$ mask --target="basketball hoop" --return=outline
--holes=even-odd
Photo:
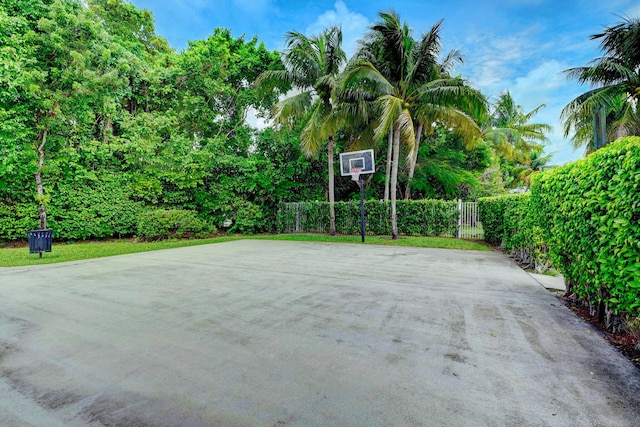
[[[351,179],[354,181],[359,181],[360,171],[361,173],[362,168],[360,167],[352,167],[351,169],[350,167]]]
[[[364,205],[365,187],[365,181],[360,179],[361,174],[371,174],[375,173],[374,153],[373,149],[368,149],[356,151],[340,153],[340,170],[341,176],[351,176],[351,179],[358,184],[360,191],[360,227],[362,242],[365,243],[365,209]]]

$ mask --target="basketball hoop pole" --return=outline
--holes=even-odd
[[[361,230],[362,243],[366,242],[365,241],[365,221],[364,198],[364,179],[360,173],[362,169],[358,167],[354,167],[350,169],[351,174],[351,178],[354,182],[358,183],[360,191],[360,196]]]
[[[358,181],[360,192],[360,202],[361,224],[361,233],[362,243],[366,242],[365,241],[365,220],[364,197],[364,180],[361,174],[360,176],[359,174]]]
[[[341,176],[350,176],[352,180],[358,184],[360,191],[361,231],[362,243],[365,243],[365,220],[364,197],[364,190],[365,184],[363,175],[375,173],[374,149],[363,150],[340,153],[340,164]]]

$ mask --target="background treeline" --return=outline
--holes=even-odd
[[[258,94],[253,84],[262,73],[285,70],[280,53],[269,50],[255,38],[233,37],[227,29],[217,29],[205,40],[192,41],[183,52],[176,52],[155,32],[153,16],[124,0],[0,0],[0,217],[0,240],[23,239],[27,229],[53,228],[57,239],[103,238],[158,233],[149,223],[149,218],[195,217],[204,224],[183,231],[201,234],[221,228],[225,219],[233,219],[232,232],[250,233],[276,230],[277,205],[284,201],[328,200],[327,151],[319,150],[310,158],[301,151],[300,135],[312,113],[282,125],[258,131],[247,123],[247,115],[268,118],[278,98],[296,85],[283,83],[272,91]],[[484,142],[473,144],[441,124],[426,122],[421,144],[413,161],[408,161],[409,148],[401,147],[397,193],[412,198],[472,199],[498,193],[527,181],[527,170],[534,170],[542,146],[526,145],[528,151],[514,154],[514,150],[523,146],[515,130],[530,119],[506,92],[487,110],[477,116],[478,126],[486,129]],[[376,147],[378,171],[367,178],[367,199],[382,199],[386,183],[385,168],[389,151],[384,140]],[[357,187],[349,180],[336,177],[335,200],[349,200],[357,196]],[[354,132],[338,131],[334,136],[335,154],[353,147]],[[167,221],[165,227],[180,228],[179,221]],[[533,141],[545,141],[542,132],[535,133]],[[149,211],[162,211],[149,217]]]
[[[155,34],[152,15],[122,1],[91,0],[88,8],[79,1],[0,1],[0,8],[0,168],[0,239],[24,238],[26,229],[38,228],[38,204],[47,205],[49,227],[55,229],[57,239],[99,238],[136,234],[142,212],[151,209],[190,210],[215,227],[227,217],[245,219],[235,224],[240,233],[274,228],[271,212],[281,198],[317,199],[324,197],[318,183],[326,181],[326,173],[316,160],[301,156],[296,130],[256,132],[244,122],[249,108],[262,113],[275,102],[275,95],[257,98],[250,83],[263,71],[281,67],[278,53],[271,52],[255,39],[233,38],[228,30],[218,29],[209,39],[193,42],[181,53],[174,52],[164,39]],[[35,175],[39,172],[43,190],[39,196]]]

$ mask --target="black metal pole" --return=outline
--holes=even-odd
[[[360,190],[360,202],[361,224],[361,231],[362,243],[366,242],[365,241],[365,219],[364,196],[364,180],[361,174],[358,181]]]

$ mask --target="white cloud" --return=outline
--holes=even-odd
[[[581,150],[575,151],[568,140],[564,138],[562,125],[560,121],[560,114],[563,107],[582,92],[583,88],[573,82],[569,82],[563,73],[565,69],[582,64],[566,64],[554,54],[568,46],[563,43],[556,44],[554,41],[540,42],[540,28],[534,26],[504,37],[495,37],[491,32],[466,39],[462,48],[466,55],[465,64],[461,69],[465,78],[484,93],[494,99],[502,92],[509,90],[517,104],[522,105],[526,113],[542,104],[547,105],[531,121],[535,123],[545,123],[552,126],[553,130],[548,136],[550,142],[544,151],[548,153],[555,152],[551,163],[560,164],[582,157]]]
[[[532,27],[515,34],[499,37],[489,32],[469,37],[465,40],[461,48],[465,55],[465,64],[461,69],[467,79],[484,92],[488,94],[496,94],[510,88],[519,68],[533,57],[542,47],[535,42],[534,34],[537,29]]]
[[[334,5],[334,9],[326,11],[318,16],[317,20],[306,28],[305,34],[310,35],[318,34],[332,25],[337,25],[341,26],[343,35],[343,49],[346,53],[347,57],[351,57],[355,52],[357,44],[357,40],[361,38],[370,25],[370,21],[365,16],[353,11],[349,10],[347,6],[342,0],[338,0]]]
[[[563,71],[569,67],[564,64],[562,64],[555,60],[551,60],[542,63],[536,68],[530,71],[525,76],[515,77],[515,83],[510,90],[515,100],[526,100],[527,104],[525,108],[533,108],[543,103],[548,105],[554,102],[557,97],[557,93],[558,89],[566,85],[567,81]]]

